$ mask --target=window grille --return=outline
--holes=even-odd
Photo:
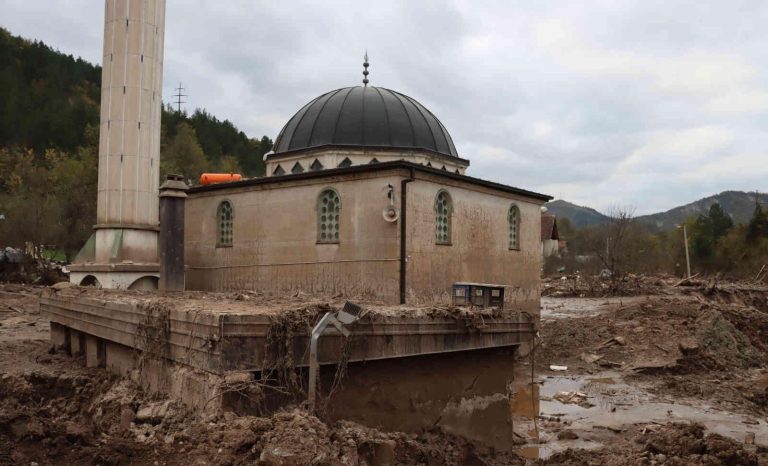
[[[520,218],[520,213],[519,209],[516,205],[512,205],[509,210],[508,216],[509,230],[509,250],[519,250]]]
[[[338,243],[340,239],[340,216],[341,202],[338,193],[332,189],[326,189],[319,194],[317,211],[318,219],[318,243]]]
[[[436,235],[435,239],[437,244],[451,244],[451,224],[452,204],[450,196],[446,191],[440,191],[437,196],[435,203],[436,225]]]
[[[231,203],[228,201],[222,201],[219,205],[217,211],[217,247],[231,247],[233,243],[233,209]]]

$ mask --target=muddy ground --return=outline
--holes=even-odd
[[[712,464],[743,465],[768,464],[768,388],[768,304],[768,291],[727,285],[679,287],[660,281],[654,290],[642,289],[644,296],[617,298],[546,298],[540,345],[535,349],[535,383],[539,390],[541,414],[536,423],[542,443],[523,445],[515,452],[494,451],[431,428],[416,434],[378,431],[350,422],[327,423],[294,407],[266,417],[223,415],[201,419],[177,403],[144,393],[129,381],[110,376],[105,370],[85,368],[79,359],[50,352],[48,321],[37,309],[37,297],[43,288],[0,284],[0,464],[187,464],[426,464],[433,465],[572,464]],[[566,371],[552,371],[550,365],[568,366]]]

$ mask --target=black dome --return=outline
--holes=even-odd
[[[451,156],[458,157],[453,141],[445,128],[433,114],[417,101],[407,96],[385,88],[370,86],[358,86],[339,89],[326,93],[309,102],[292,117],[281,131],[274,144],[273,150],[277,154],[324,146],[347,146],[408,149],[424,149]]]

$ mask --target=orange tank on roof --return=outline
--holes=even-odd
[[[219,183],[239,181],[243,178],[240,174],[214,173],[203,173],[200,178],[200,185],[207,185]]]

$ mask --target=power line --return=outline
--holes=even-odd
[[[182,87],[182,83],[180,81],[179,86],[179,87],[175,89],[178,92],[172,96],[176,99],[175,103],[177,104],[177,112],[181,113],[181,105],[186,103],[186,100],[182,100],[182,98],[188,97],[188,95],[181,93],[186,89]]]

